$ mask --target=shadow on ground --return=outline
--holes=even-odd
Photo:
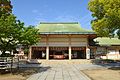
[[[120,67],[111,67],[107,69],[116,70],[120,70]]]
[[[25,64],[19,64],[19,67],[17,68],[12,69],[12,73],[11,70],[5,71],[0,74],[1,75],[9,74],[16,75],[20,75],[24,77],[28,77],[33,74],[47,71],[48,70],[52,67],[48,66],[47,67],[41,66],[41,64],[25,63],[27,64],[23,63]]]
[[[108,60],[98,59],[94,59],[96,60],[92,60],[92,63],[96,65],[98,65],[104,67],[108,69],[115,70],[120,70],[120,61],[110,60],[106,59]]]

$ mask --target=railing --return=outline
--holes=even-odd
[[[0,71],[1,71],[5,70],[4,71],[8,70],[12,71],[12,68],[14,68],[18,66],[19,59],[18,58],[10,57],[0,57]],[[16,65],[17,66],[14,65],[15,63]]]

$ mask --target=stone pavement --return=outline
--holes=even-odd
[[[40,67],[39,73],[34,74],[30,76],[27,80],[90,80],[90,78],[89,78],[84,74],[80,71],[79,66],[81,65],[77,65],[66,63],[57,63],[55,64],[40,64],[41,68]]]

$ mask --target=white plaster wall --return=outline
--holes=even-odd
[[[69,46],[69,38],[60,37],[54,38],[56,37],[50,37],[48,40],[48,45],[51,46]],[[77,46],[75,47],[86,46],[87,44],[87,38],[71,38],[71,46]],[[46,39],[45,38],[41,38],[40,43],[39,42],[37,46],[46,46]]]
[[[118,58],[120,61],[120,55],[119,53]]]
[[[107,56],[101,56],[102,59],[107,59]]]
[[[67,42],[51,42],[50,41],[49,46],[69,46],[69,43]]]
[[[73,42],[72,41],[71,46],[86,46],[88,44],[85,42]]]
[[[72,43],[73,42],[77,41],[78,42],[87,42],[87,38],[71,38]]]
[[[107,57],[108,55],[108,59],[118,59],[119,52],[117,51],[119,50],[113,49],[109,49],[108,52]]]
[[[118,59],[118,55],[117,54],[113,55],[108,54],[107,57],[108,55],[108,59],[114,59],[112,60],[116,59],[114,60]]]
[[[69,38],[49,38],[48,41],[51,42],[64,42],[62,41],[67,42],[69,41]]]
[[[116,60],[120,60],[120,58],[119,49],[114,48],[110,47],[109,48],[108,50],[107,48],[107,52],[106,56],[100,56],[100,58],[105,59],[111,59]],[[97,47],[97,49],[96,54],[100,54],[105,53],[106,49],[105,47]]]

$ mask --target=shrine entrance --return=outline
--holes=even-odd
[[[46,59],[46,47],[32,47],[32,51],[33,55],[32,53],[32,59]]]
[[[79,59],[86,59],[86,47],[32,47],[32,59],[46,59],[50,60],[48,59],[53,60],[64,60]]]
[[[61,60],[65,59],[69,59],[68,48],[69,47],[50,47],[49,54],[49,59],[57,59]]]
[[[74,59],[86,59],[86,48],[84,47],[72,47],[72,54],[71,58]]]

